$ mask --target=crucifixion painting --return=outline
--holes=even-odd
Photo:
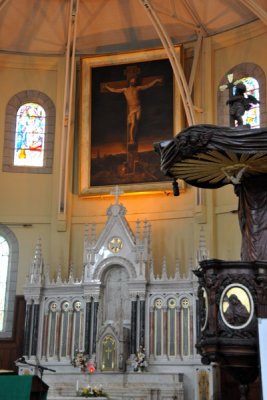
[[[169,61],[165,59],[135,63],[93,68],[92,74],[91,159],[91,186],[97,186],[136,183],[158,182],[167,180],[159,170],[157,158],[153,150],[153,143],[156,138],[168,137],[173,134],[173,75]]]
[[[138,83],[138,77],[140,74],[140,68],[136,65],[132,66],[127,66],[124,72],[126,77],[126,81],[119,81],[108,83],[104,83],[102,86],[102,90],[106,90],[113,93],[122,93],[125,97],[127,104],[127,139],[128,145],[134,145],[137,141],[138,126],[141,116],[142,109],[140,97],[140,92],[148,89],[158,84],[163,84],[163,77],[148,77],[143,79],[141,83]]]

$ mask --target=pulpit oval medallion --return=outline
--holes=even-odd
[[[249,325],[253,317],[254,311],[254,304],[253,299],[249,290],[242,284],[236,283],[227,286],[224,290],[221,296],[220,301],[220,313],[223,321],[226,325],[232,329],[242,329]]]
[[[201,296],[199,297],[200,305],[200,323],[201,331],[203,331],[206,329],[208,318],[208,302],[207,293],[205,288],[201,288],[200,290],[201,292]]]

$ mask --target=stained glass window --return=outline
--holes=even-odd
[[[25,103],[19,109],[16,118],[16,136],[15,140],[14,163],[15,166],[25,166],[42,167],[44,164],[44,148],[45,128],[46,114],[44,108],[35,103]]]
[[[250,110],[246,111],[242,118],[243,120],[243,125],[245,125],[249,124],[251,128],[259,128],[260,126],[260,104],[252,104],[252,106]],[[259,84],[257,80],[255,78],[251,77],[245,77],[239,80],[245,84],[247,89],[246,94],[246,95],[250,95],[255,97],[258,101],[260,101],[259,96]]]
[[[0,331],[3,331],[4,327],[4,323],[6,303],[6,296],[7,276],[8,271],[9,253],[9,246],[7,242],[4,237],[0,236]]]

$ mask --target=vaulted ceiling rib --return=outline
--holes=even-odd
[[[160,41],[156,32],[139,1],[135,0],[80,0],[77,27],[76,55],[97,54],[137,50],[160,46]],[[0,51],[10,53],[25,54],[64,55],[66,51],[70,0],[0,0]],[[217,34],[260,18],[266,25],[267,17],[267,0],[207,0],[203,1],[195,0],[150,0],[151,5],[159,17],[164,28],[174,44],[180,44],[197,39],[199,31],[203,37]]]

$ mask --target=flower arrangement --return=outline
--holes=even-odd
[[[106,393],[103,390],[103,389],[102,385],[91,387],[93,386],[88,385],[87,387],[81,389],[78,393],[79,396],[82,397],[87,398],[106,397]]]
[[[85,352],[81,351],[77,351],[75,354],[74,358],[72,359],[71,364],[75,367],[79,367],[82,372],[87,372],[90,374],[94,373],[96,369],[95,366],[95,355],[92,356],[92,358],[89,358],[89,357]]]
[[[75,367],[79,367],[83,372],[87,371],[87,366],[89,359],[88,355],[84,352],[79,350],[79,351],[76,352],[74,357],[71,362],[71,364]]]

